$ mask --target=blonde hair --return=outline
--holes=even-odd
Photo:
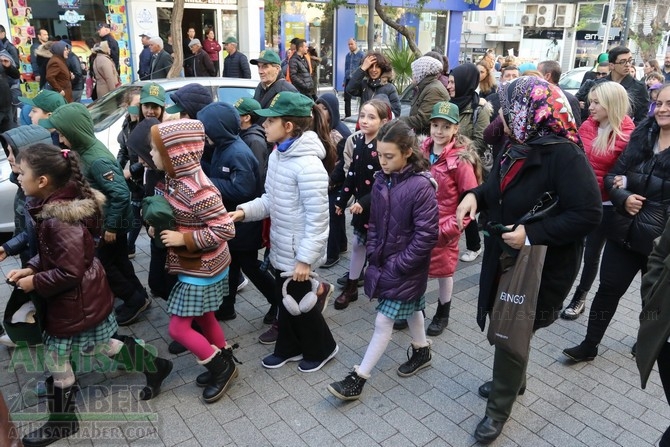
[[[592,146],[593,152],[597,155],[602,155],[614,150],[617,138],[627,142],[629,138],[622,130],[622,124],[630,109],[630,102],[626,90],[619,83],[609,81],[596,84],[590,91],[588,96],[590,101],[597,99],[602,107],[607,111],[609,124],[598,135],[594,140]]]

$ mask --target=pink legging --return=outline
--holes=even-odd
[[[215,352],[213,345],[221,349],[225,347],[226,342],[223,330],[216,319],[214,312],[208,312],[201,316],[193,317],[182,317],[174,315],[170,316],[169,329],[169,334],[173,339],[181,344],[196,356],[200,360],[205,360],[211,357]],[[191,325],[193,320],[197,322],[203,333],[201,334],[192,329]]]

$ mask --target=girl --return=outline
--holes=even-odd
[[[365,292],[370,298],[379,300],[375,325],[375,330],[362,362],[344,380],[330,384],[327,390],[342,400],[354,400],[360,397],[364,385],[389,343],[395,319],[407,318],[412,339],[412,357],[398,368],[398,375],[408,377],[431,364],[430,346],[424,331],[423,314],[431,251],[438,240],[438,210],[434,181],[427,171],[429,164],[419,152],[415,134],[408,125],[401,121],[394,121],[384,125],[379,131],[377,149],[382,170],[376,173],[372,194],[367,250],[369,262],[365,277]]]
[[[627,115],[630,105],[626,90],[619,84],[615,82],[604,82],[595,85],[589,94],[589,116],[578,130],[589,162],[594,170],[601,192],[604,216],[614,212],[608,193],[604,187],[604,177],[614,165],[628,144],[630,135],[635,127],[631,118]],[[586,237],[584,251],[584,264],[579,284],[570,303],[561,314],[561,318],[571,320],[578,318],[585,310],[585,300],[596,276],[600,262],[600,255],[606,240],[605,233],[606,217],[600,225]]]
[[[434,336],[440,335],[448,324],[453,286],[453,277],[458,260],[458,244],[461,232],[456,224],[455,213],[459,198],[468,190],[475,188],[480,182],[481,172],[476,176],[477,167],[481,171],[479,159],[471,140],[459,134],[459,111],[457,106],[448,102],[439,102],[434,107],[430,118],[431,126],[431,136],[422,143],[422,152],[431,164],[431,174],[438,184],[437,197],[439,212],[439,237],[437,245],[432,252],[429,276],[438,279],[439,300],[436,313],[427,329],[427,335]]]
[[[23,444],[27,446],[47,445],[78,432],[78,422],[75,411],[76,378],[70,362],[70,357],[83,351],[100,353],[126,364],[126,368],[145,373],[147,383],[139,397],[145,401],[159,394],[162,381],[168,376],[172,368],[172,362],[155,356],[145,349],[132,337],[110,338],[119,329],[112,310],[114,297],[109,287],[102,264],[95,256],[95,242],[100,236],[103,195],[91,189],[80,170],[79,158],[75,152],[44,144],[36,144],[19,152],[19,181],[26,195],[34,197],[29,211],[35,222],[38,244],[38,254],[29,261],[27,268],[10,271],[6,279],[27,292],[35,291],[47,303],[44,315],[46,366],[52,374],[46,383],[50,415],[45,425],[24,437]]]
[[[231,348],[226,348],[225,336],[214,315],[227,292],[230,257],[227,241],[235,237],[235,228],[224,206],[219,192],[202,170],[200,164],[205,142],[204,126],[200,121],[184,119],[155,125],[151,129],[151,156],[156,168],[167,173],[164,195],[174,212],[176,231],[164,230],[156,236],[151,226],[149,230],[151,236],[160,237],[161,242],[168,248],[167,269],[179,277],[170,292],[167,309],[170,314],[169,333],[171,337],[192,352],[207,370],[197,378],[197,385],[204,386],[203,399],[207,404],[219,400],[232,381],[238,374]],[[202,330],[202,334],[191,328],[194,319]]]
[[[478,62],[476,66],[479,72],[479,95],[484,98],[496,92],[497,91],[497,87],[493,70],[489,68],[487,62],[483,61]]]
[[[290,361],[300,361],[298,369],[303,372],[317,371],[337,354],[338,347],[321,312],[331,286],[325,286],[320,294],[315,288],[312,271],[325,261],[329,217],[328,206],[328,174],[335,164],[335,150],[330,139],[327,122],[321,112],[307,96],[294,92],[279,92],[268,108],[255,111],[262,117],[267,117],[263,124],[268,142],[277,143],[276,149],[270,155],[264,195],[241,205],[231,215],[235,221],[255,221],[270,217],[272,222],[270,229],[270,261],[275,270],[277,292],[285,296],[279,305],[278,320],[278,333],[274,353],[264,358],[261,364],[266,368],[278,368]]]
[[[335,212],[340,216],[353,194],[355,201],[349,209],[352,215],[352,224],[355,236],[352,246],[352,253],[350,263],[348,280],[342,292],[335,300],[334,307],[339,310],[347,308],[350,302],[358,300],[358,280],[366,260],[365,244],[370,213],[370,203],[372,187],[375,172],[380,170],[376,138],[380,128],[390,119],[390,109],[383,101],[373,99],[364,104],[361,108],[358,122],[362,132],[354,136],[354,151],[353,158],[340,193],[335,202]]]

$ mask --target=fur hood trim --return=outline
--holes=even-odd
[[[47,58],[50,58],[54,55],[51,51],[51,47],[53,44],[52,40],[48,42],[39,46],[35,51],[36,55]]]
[[[69,201],[54,200],[56,201],[46,203],[36,217],[40,219],[44,219],[55,218],[61,221],[71,224],[82,222],[88,219],[94,218],[101,215],[104,204],[106,199],[104,195],[99,191],[92,189],[95,198],[76,199]]]

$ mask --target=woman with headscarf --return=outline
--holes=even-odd
[[[392,84],[393,76],[393,70],[391,65],[387,58],[382,54],[377,52],[373,52],[367,54],[360,67],[352,73],[351,78],[346,87],[346,93],[352,96],[360,97],[360,104],[362,105],[380,93],[387,96],[391,104],[391,108],[395,117],[399,117],[401,112],[401,105],[397,90],[394,84]]]
[[[465,195],[456,212],[457,221],[461,227],[466,214],[473,218],[478,211],[487,210],[491,222],[499,222],[508,229],[486,246],[483,258],[479,289],[477,321],[482,331],[496,298],[501,271],[499,260],[503,251],[518,250],[525,245],[543,245],[547,247],[532,331],[548,326],[557,319],[563,303],[579,270],[579,263],[584,237],[598,225],[602,214],[601,199],[596,179],[583,151],[574,121],[567,118],[570,110],[564,103],[564,97],[558,88],[537,77],[522,77],[500,86],[501,111],[510,142],[501,157],[497,159],[486,182]],[[480,443],[490,443],[500,435],[518,394],[525,392],[528,355],[521,359],[496,346],[493,365],[493,380],[479,387],[479,394],[488,399],[485,416],[475,430],[474,436]],[[552,217],[524,225],[513,226],[535,205],[545,192],[553,192],[559,199]]]
[[[115,89],[118,84],[119,79],[114,62],[110,57],[111,51],[107,41],[102,41],[92,49],[97,55],[93,63],[92,69],[96,80],[96,86],[95,86],[98,98],[102,98],[107,93]]]
[[[53,55],[49,60],[46,67],[46,79],[52,89],[63,96],[68,103],[73,101],[72,90],[71,75],[66,62],[70,49],[66,43],[62,41],[57,41],[51,47],[51,52]]]
[[[417,92],[414,96],[411,107],[409,116],[404,116],[399,119],[404,121],[418,134],[430,135],[430,117],[432,113],[433,106],[437,103],[443,101],[449,101],[450,97],[448,92],[444,85],[440,82],[439,77],[443,69],[443,63],[430,56],[422,56],[411,63],[413,80],[416,86]]]

